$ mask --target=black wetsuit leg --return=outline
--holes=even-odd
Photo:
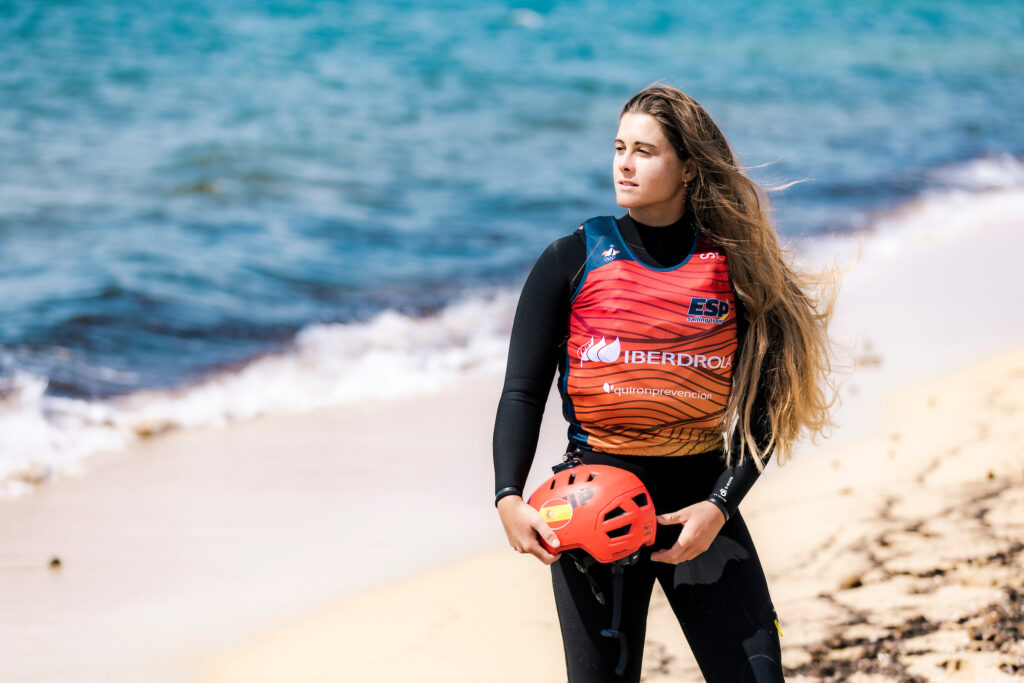
[[[711,683],[775,683],[783,680],[779,635],[774,610],[762,568],[751,538],[740,515],[736,514],[725,525],[708,550],[693,560],[674,566],[658,567],[656,574],[706,680]]]
[[[595,564],[588,571],[604,597],[604,605],[593,594],[591,581],[578,568],[571,557],[564,555],[551,566],[553,586],[564,648],[569,683],[618,683],[640,680],[648,608],[655,578],[651,561],[642,561],[636,565],[623,568],[623,600],[620,626],[627,643],[626,669],[622,677],[615,675],[620,655],[620,645],[617,639],[601,635],[601,630],[609,628],[612,622],[612,577],[608,565]]]
[[[668,547],[677,539],[681,526],[660,526],[654,548],[644,550],[638,563],[625,568],[621,629],[626,635],[628,651],[627,668],[622,678],[614,675],[619,656],[619,641],[600,634],[612,624],[612,582],[609,567],[595,564],[589,571],[606,599],[602,606],[592,593],[590,580],[578,570],[570,557],[564,556],[552,566],[553,584],[570,682],[639,681],[648,608],[654,580],[660,582],[706,680],[715,683],[775,683],[783,680],[776,616],[760,562],[741,514],[731,516],[706,552],[677,566],[650,561],[650,551]],[[713,480],[720,465],[719,454],[713,453],[675,458],[634,457],[584,453],[584,462],[611,464],[631,470],[645,482],[659,513],[680,509],[704,499],[703,493]]]
[[[621,678],[614,674],[620,655],[618,640],[601,635],[601,630],[609,627],[612,618],[611,575],[607,565],[597,565],[588,570],[606,598],[603,605],[594,597],[590,581],[567,556],[552,565],[553,585],[570,683],[640,681],[648,608],[655,578],[660,582],[706,681],[713,683],[776,683],[783,680],[779,636],[775,623],[776,615],[753,543],[740,514],[731,518],[706,552],[692,560],[675,566],[650,561],[647,551],[636,565],[625,568],[621,627],[627,640],[627,669]]]

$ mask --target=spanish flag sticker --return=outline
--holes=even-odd
[[[561,498],[550,500],[543,504],[539,511],[542,518],[552,530],[560,529],[566,526],[572,518],[573,510],[568,501]]]

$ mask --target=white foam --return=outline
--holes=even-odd
[[[967,162],[938,168],[928,174],[933,183],[966,190],[978,191],[1017,188],[1024,187],[1024,161],[1007,154],[978,158]]]
[[[56,471],[75,472],[81,459],[98,451],[122,448],[131,441],[132,435],[111,427],[109,422],[113,412],[109,406],[100,403],[46,396],[47,380],[27,373],[20,372],[0,381],[0,435],[0,494],[17,495],[32,489],[32,485],[48,478]]]
[[[931,173],[936,182],[913,200],[893,210],[871,217],[865,230],[804,238],[796,245],[801,261],[818,263],[837,256],[841,259],[879,265],[892,261],[908,251],[958,238],[977,230],[1010,222],[1020,224],[1024,213],[1024,163],[1010,156],[984,158],[937,169]]]
[[[538,29],[542,27],[544,22],[543,16],[534,10],[523,8],[512,10],[509,16],[512,24],[516,26],[532,30]]]
[[[91,453],[122,448],[144,436],[171,430],[223,425],[271,414],[302,412],[325,406],[373,398],[385,398],[435,391],[464,378],[498,376],[503,372],[517,292],[501,290],[455,302],[432,316],[414,317],[386,310],[365,323],[313,325],[301,331],[290,351],[258,358],[236,371],[218,373],[197,384],[172,391],[143,391],[115,399],[94,401],[46,396],[46,380],[23,373],[10,377],[0,389],[0,495],[18,495],[56,471],[66,471]]]

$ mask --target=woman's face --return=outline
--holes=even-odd
[[[628,210],[633,218],[647,225],[669,225],[684,215],[686,192],[683,182],[692,179],[695,174],[692,159],[682,163],[664,135],[658,122],[648,114],[628,113],[621,117],[616,139],[613,172],[617,203]]]

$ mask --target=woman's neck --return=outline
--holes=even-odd
[[[683,217],[685,213],[686,205],[677,209],[663,210],[646,210],[643,208],[632,208],[628,209],[628,213],[631,219],[636,223],[651,227],[663,227],[672,225],[678,223]]]
[[[640,223],[627,213],[617,221],[624,240],[639,260],[646,265],[658,268],[666,268],[676,266],[686,259],[693,249],[696,230],[689,215],[685,214],[675,223],[665,226],[650,226]]]

